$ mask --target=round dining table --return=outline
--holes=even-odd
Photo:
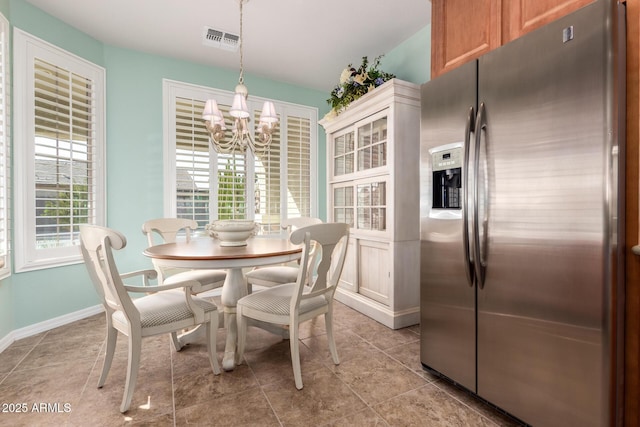
[[[288,239],[261,237],[254,237],[248,240],[246,246],[221,246],[218,240],[206,237],[193,238],[188,242],[180,242],[155,245],[144,250],[143,254],[153,259],[155,264],[161,267],[193,269],[225,269],[227,273],[222,289],[221,299],[224,315],[224,324],[227,331],[224,357],[222,366],[225,371],[233,370],[235,366],[234,359],[237,341],[236,306],[238,300],[247,294],[247,282],[242,269],[273,264],[285,263],[299,259],[302,254],[302,246],[292,244]],[[181,342],[185,341],[181,336]]]

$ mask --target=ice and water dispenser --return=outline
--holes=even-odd
[[[462,160],[463,154],[461,146],[449,147],[438,147],[431,150],[432,159],[433,181],[432,209],[461,209],[463,193],[462,190]]]

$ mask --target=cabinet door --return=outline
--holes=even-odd
[[[501,42],[501,26],[500,22],[501,10],[501,0],[432,0],[432,52],[431,75],[432,79],[445,72],[474,59],[500,46]],[[506,0],[510,2],[516,0]]]
[[[503,38],[502,42],[504,44],[572,12],[596,0],[503,0],[502,23]]]
[[[360,240],[358,242],[359,285],[358,292],[362,295],[389,306],[390,302],[390,256],[389,243]]]
[[[357,271],[356,239],[349,238],[344,266],[341,274],[339,283],[340,287],[352,292],[357,292]]]

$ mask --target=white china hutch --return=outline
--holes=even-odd
[[[328,221],[349,223],[351,229],[347,258],[335,298],[387,326],[396,329],[419,323],[420,242],[419,219],[420,94],[418,85],[393,79],[351,103],[348,108],[336,117],[319,121],[327,134]]]

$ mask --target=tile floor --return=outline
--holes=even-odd
[[[118,410],[122,398],[127,360],[126,338],[120,336],[112,369],[102,390],[96,387],[103,360],[105,321],[103,315],[97,315],[14,343],[0,355],[0,425],[23,426],[153,425],[158,426],[207,425],[216,426],[513,426],[517,424],[465,393],[423,371],[419,359],[419,326],[394,331],[337,302],[334,317],[340,365],[333,365],[327,346],[323,318],[301,325],[301,353],[304,388],[296,391],[290,362],[288,341],[256,328],[250,328],[245,356],[246,363],[229,372],[214,377],[208,362],[205,343],[193,343],[178,353],[172,350],[168,335],[143,339],[141,366],[131,408],[125,415]],[[218,358],[222,355],[225,331],[221,329],[218,334]],[[16,405],[26,404],[27,413],[15,413]]]

